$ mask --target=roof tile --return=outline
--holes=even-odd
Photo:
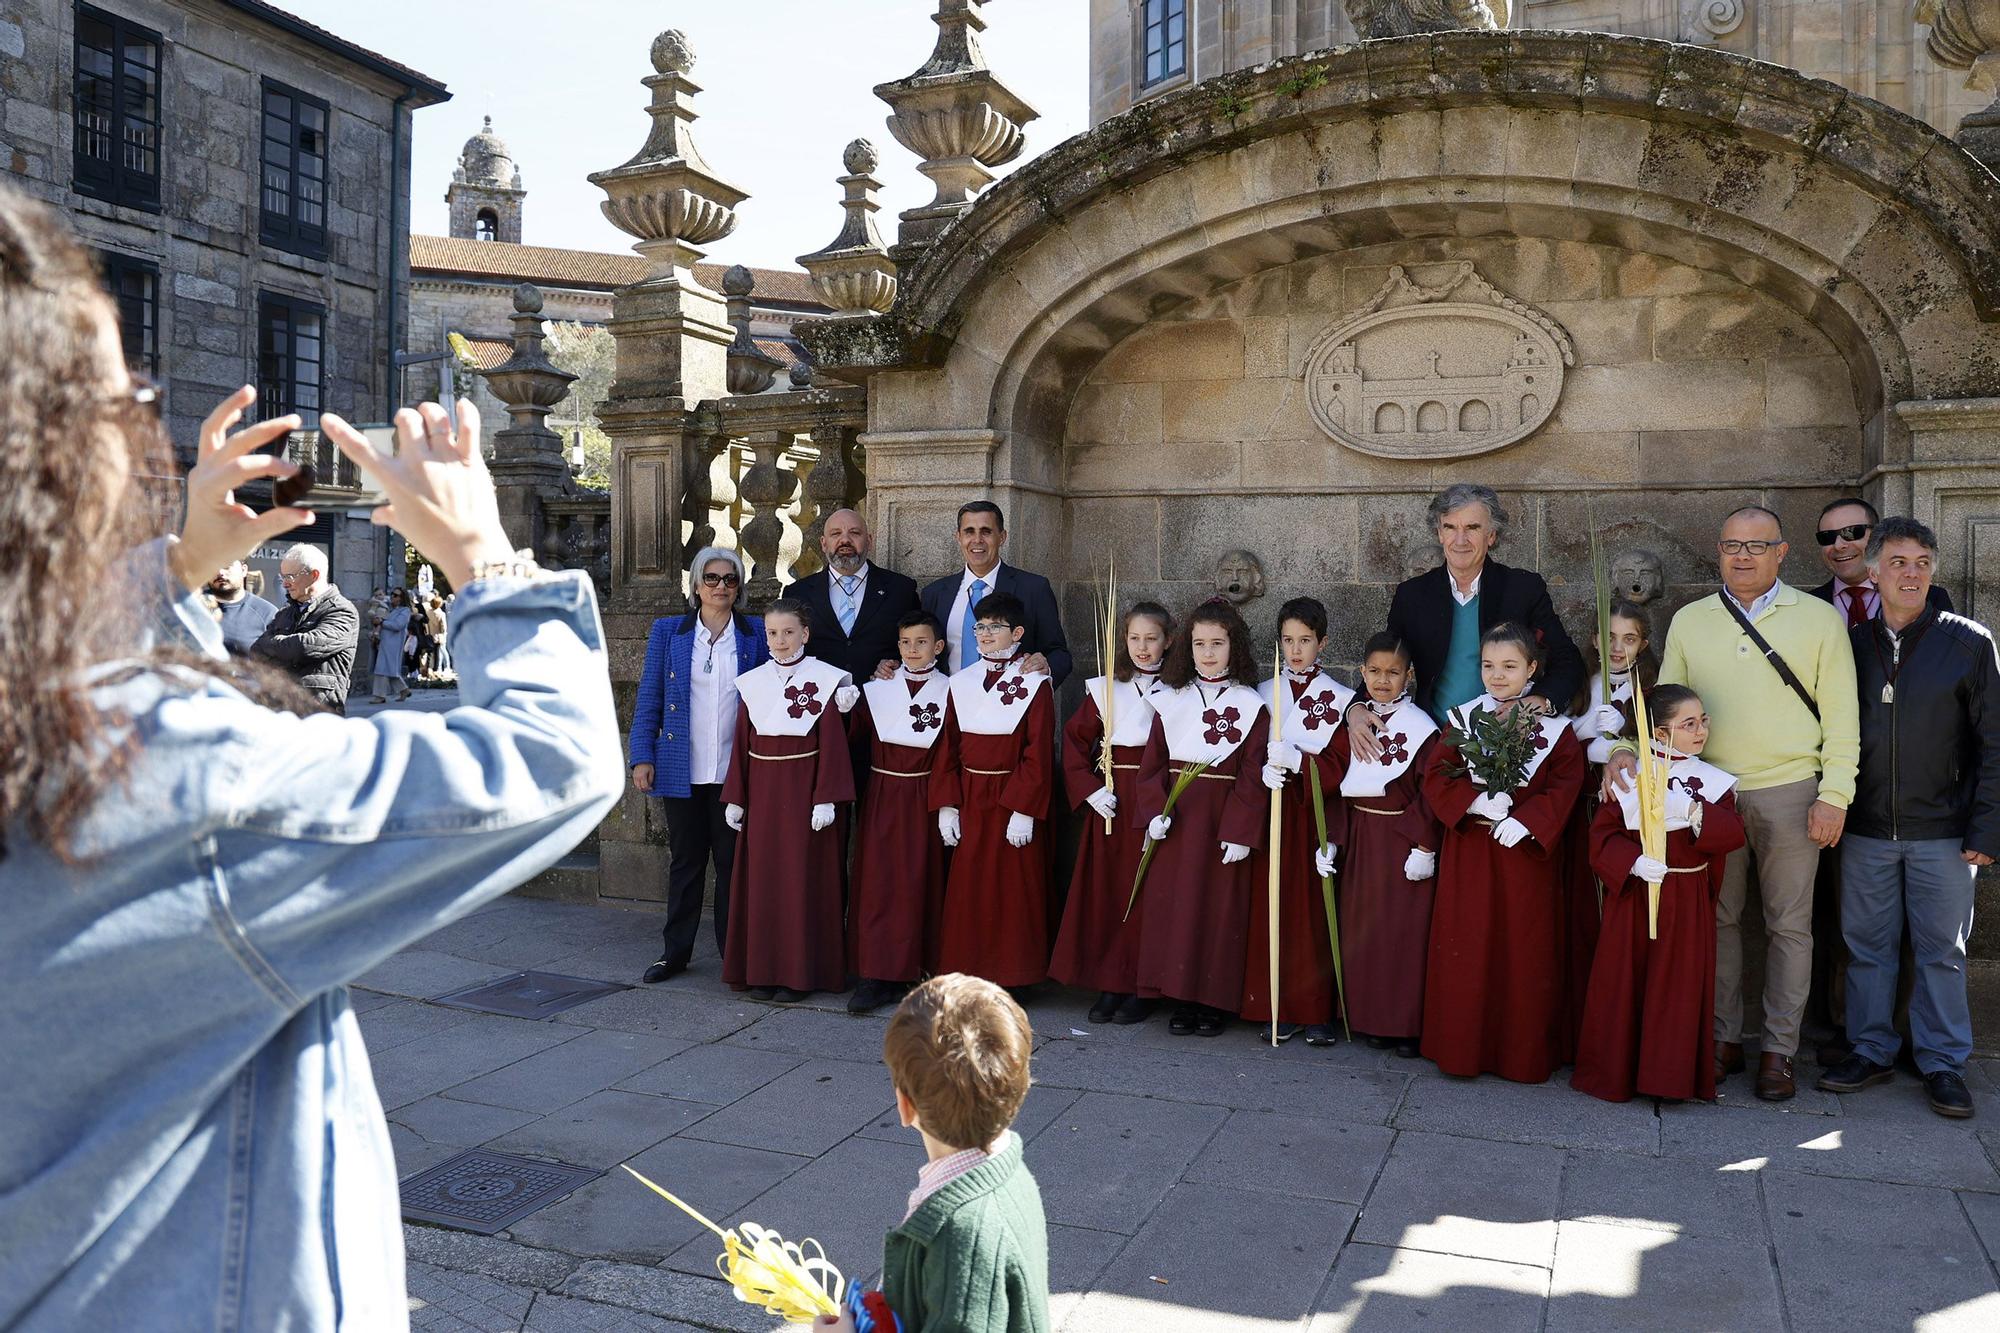
[[[651,262],[639,256],[481,240],[413,234],[410,238],[410,269],[417,274],[454,274],[607,291],[642,280],[652,269]],[[821,311],[830,310],[818,297],[807,274],[799,271],[753,268],[754,296],[762,303],[776,302]],[[718,291],[725,265],[703,263],[694,266],[698,281]]]

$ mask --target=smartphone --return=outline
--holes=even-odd
[[[294,476],[277,480],[272,487],[272,502],[275,507],[298,507],[314,510],[356,510],[377,508],[387,503],[387,497],[374,475],[366,468],[353,464],[357,487],[322,490],[316,498],[310,498],[315,488],[321,486],[326,476],[314,462],[301,461],[299,470]],[[396,451],[395,432],[393,424],[355,426],[379,454],[392,457]],[[320,436],[316,452],[320,463],[337,470],[345,460],[331,440]],[[308,446],[293,447],[292,441],[287,441],[286,456],[298,459],[313,452]]]

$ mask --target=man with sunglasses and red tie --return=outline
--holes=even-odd
[[[1872,504],[1861,498],[1841,498],[1828,503],[1821,511],[1815,536],[1821,559],[1832,576],[1827,582],[1810,590],[1811,594],[1834,605],[1850,628],[1873,620],[1881,604],[1866,559],[1866,546],[1880,516]],[[1950,612],[1955,609],[1948,593],[1940,584],[1931,584],[1928,604],[1939,611]]]

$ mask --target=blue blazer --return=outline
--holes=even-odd
[[[1059,687],[1071,672],[1072,660],[1052,588],[1046,577],[1020,569],[1002,561],[993,591],[1010,593],[1021,600],[1026,610],[1023,651],[1042,654],[1048,659],[1053,685]],[[964,575],[964,567],[925,586],[920,597],[922,607],[946,623]]]
[[[689,670],[693,653],[698,612],[692,610],[683,615],[657,618],[650,629],[642,674],[635,701],[629,744],[629,767],[649,763],[656,767],[651,796],[690,797],[691,736],[685,724],[690,704]],[[734,616],[738,675],[744,674],[770,658],[761,618],[738,612]]]

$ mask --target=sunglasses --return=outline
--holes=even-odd
[[[1822,547],[1829,547],[1837,541],[1859,541],[1866,537],[1871,529],[1871,524],[1859,523],[1844,526],[1839,528],[1818,530],[1814,533],[1817,544]]]
[[[739,587],[739,576],[734,573],[722,573],[704,572],[701,577],[702,584],[707,587]]]

